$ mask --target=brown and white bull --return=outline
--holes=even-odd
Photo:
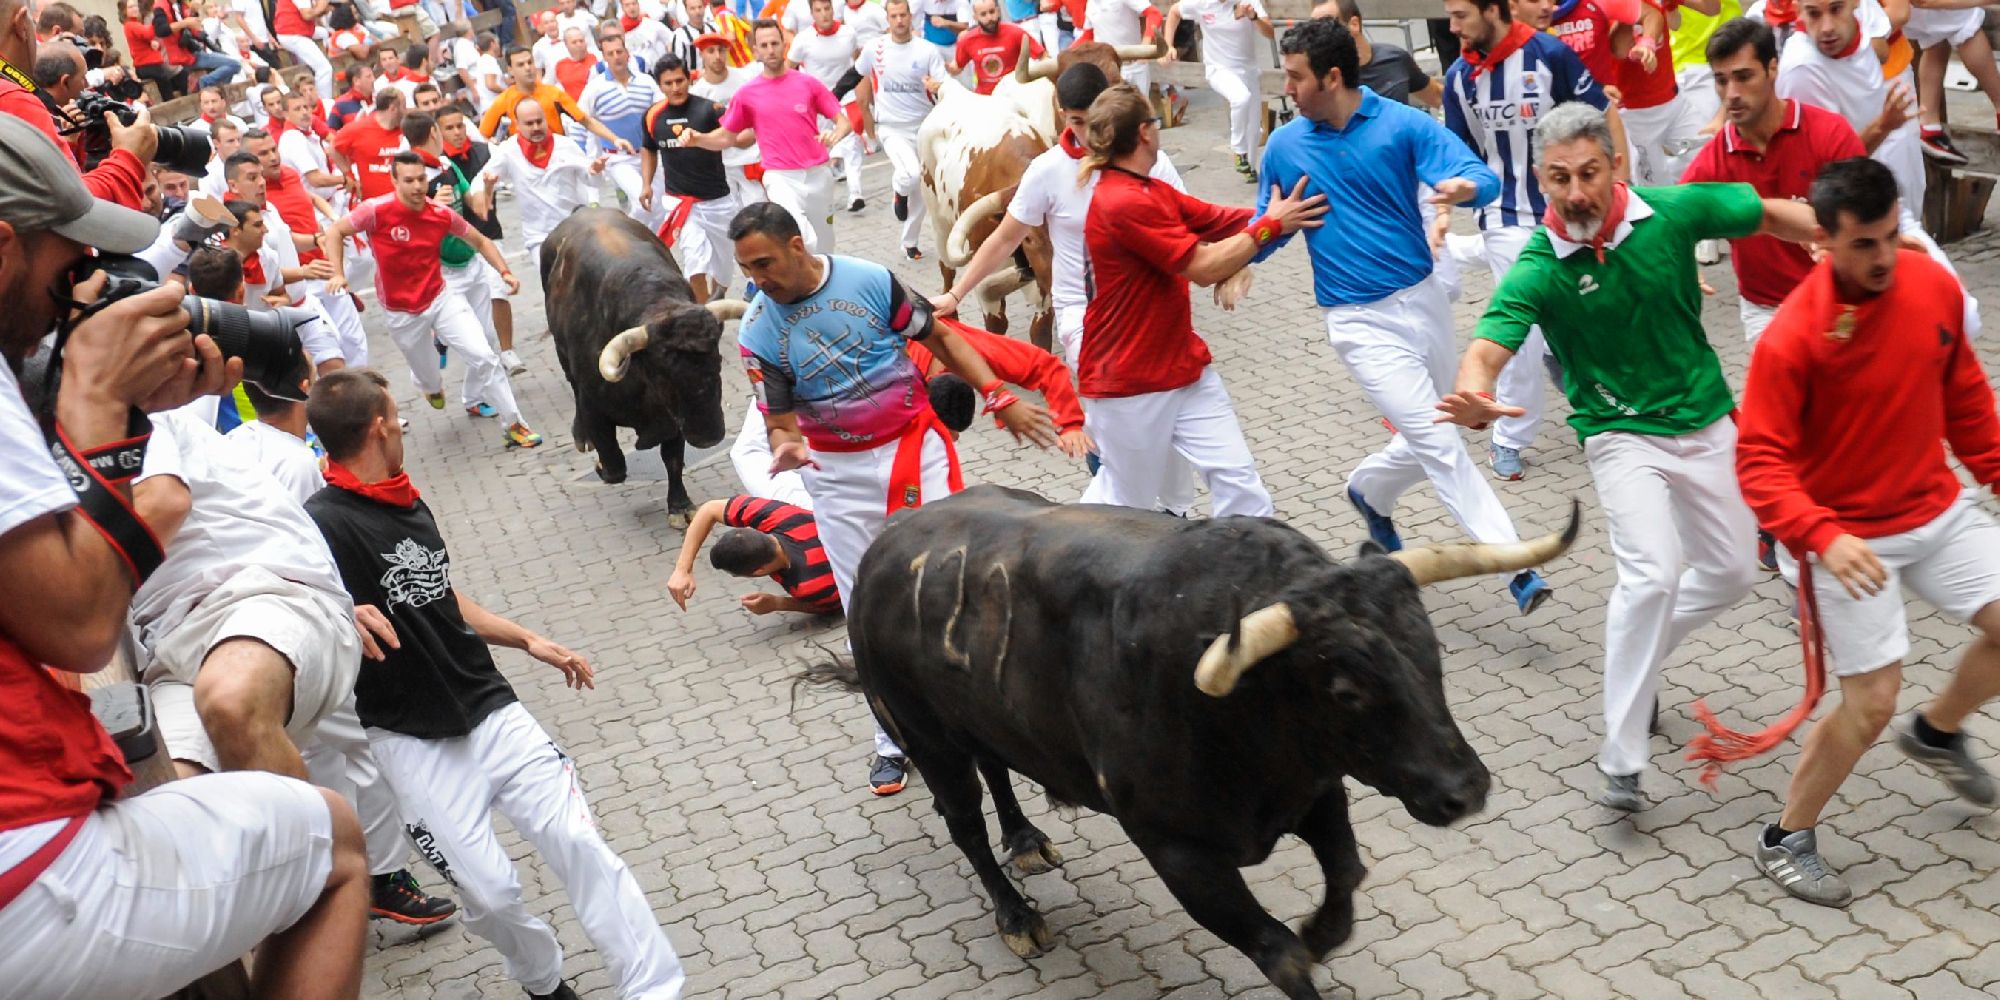
[[[947,286],[999,223],[1001,215],[1032,160],[1055,143],[1059,129],[1053,78],[1077,62],[1095,62],[1115,79],[1119,62],[1164,55],[1164,44],[1115,46],[1087,41],[1073,46],[1058,59],[1021,60],[1015,73],[1002,79],[992,95],[981,95],[953,81],[945,81],[917,137],[923,196],[932,223],[943,279]],[[1005,297],[1032,285],[1036,295],[1029,340],[1046,349],[1052,344],[1053,316],[1050,294],[1053,259],[1047,231],[1038,226],[1015,253],[1013,264],[983,281],[975,292],[987,330],[1006,332]]]

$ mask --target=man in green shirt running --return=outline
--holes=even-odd
[[[1568,103],[1555,108],[1536,128],[1533,153],[1549,213],[1494,294],[1461,364],[1454,391],[1440,402],[1441,419],[1476,427],[1521,411],[1496,403],[1491,394],[1499,373],[1536,323],[1565,372],[1564,387],[1610,529],[1619,580],[1609,602],[1605,639],[1605,738],[1598,763],[1608,780],[1599,801],[1627,812],[1642,808],[1638,779],[1648,760],[1649,718],[1657,699],[1660,666],[1680,640],[1746,595],[1757,576],[1754,517],[1740,495],[1735,470],[1734,400],[1700,320],[1702,302],[1692,250],[1697,240],[1765,233],[1801,243],[1812,239],[1814,221],[1808,205],[1760,197],[1745,183],[1630,189],[1614,180],[1620,164],[1602,113],[1586,104]]]

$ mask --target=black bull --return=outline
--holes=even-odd
[[[643,226],[617,210],[585,208],[563,221],[543,244],[539,263],[549,328],[575,401],[573,436],[577,449],[596,453],[598,475],[607,483],[622,482],[628,473],[616,429],[627,426],[636,430],[638,450],[658,446],[669,477],[668,507],[671,521],[683,526],[694,508],[683,483],[684,443],[704,448],[718,443],[726,433],[721,400],[720,319],[692,301],[692,291],[665,245]],[[607,381],[600,364],[611,368],[616,381]],[[605,353],[615,344],[616,365]]]
[[[1576,536],[1576,513],[1565,533],[1509,546],[1455,545],[1385,555],[1373,544],[1344,564],[1284,523],[1251,517],[1195,521],[1122,508],[1053,504],[1028,492],[981,486],[891,521],[860,565],[849,615],[855,670],[875,713],[924,776],[940,813],[989,894],[1003,939],[1018,955],[1036,955],[1053,943],[1045,922],[1009,881],[993,854],[982,812],[979,774],[993,795],[1007,855],[1024,874],[1048,870],[1061,856],[1023,814],[1010,785],[1010,771],[1033,779],[1055,801],[1114,815],[1193,919],[1253,960],[1289,998],[1316,998],[1310,966],[1350,935],[1353,892],[1365,874],[1348,818],[1346,775],[1399,799],[1420,822],[1443,826],[1483,808],[1491,777],[1460,733],[1445,704],[1437,642],[1418,592],[1423,582],[1524,568],[1560,554]],[[1262,862],[1287,832],[1313,849],[1328,885],[1325,902],[1296,935],[1260,907],[1237,869]]]

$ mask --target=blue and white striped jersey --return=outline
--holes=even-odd
[[[1445,124],[1479,155],[1500,178],[1500,197],[1479,212],[1480,228],[1538,225],[1547,205],[1533,169],[1532,138],[1537,122],[1559,104],[1580,100],[1600,109],[1608,103],[1601,87],[1570,48],[1553,36],[1535,31],[1521,47],[1506,56],[1496,69],[1474,75],[1472,66],[1462,57],[1445,73]]]
[[[644,114],[651,106],[664,98],[656,83],[649,77],[634,70],[628,84],[621,85],[607,75],[591,77],[578,102],[580,108],[603,124],[613,133],[629,142],[636,149],[644,143]],[[607,143],[590,134],[587,148],[594,151],[606,149]]]

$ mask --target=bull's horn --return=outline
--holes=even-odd
[[[626,376],[630,354],[645,348],[649,342],[649,334],[644,326],[636,326],[614,336],[604,347],[599,357],[599,372],[606,382],[618,382]]]
[[[976,250],[970,243],[972,227],[990,217],[996,216],[1003,211],[1014,189],[1006,188],[983,195],[960,213],[948,235],[942,257],[942,264],[952,268],[963,268],[970,261]]]
[[[996,301],[1027,285],[1033,278],[1032,272],[1011,264],[1006,268],[991,275],[981,281],[975,288],[971,297],[983,301]]]
[[[1403,564],[1419,586],[1470,576],[1505,573],[1526,569],[1542,564],[1567,550],[1576,538],[1580,528],[1580,503],[1573,498],[1569,523],[1564,530],[1524,542],[1495,544],[1471,543],[1431,546],[1392,553],[1388,557]]]
[[[1026,83],[1055,76],[1058,68],[1058,60],[1053,58],[1034,59],[1023,58],[1017,61],[1016,78],[1019,83]]]
[[[1152,43],[1131,44],[1114,46],[1114,50],[1121,63],[1146,59],[1156,59],[1164,56],[1168,50],[1163,31]]]
[[[1262,660],[1287,648],[1299,637],[1292,613],[1287,605],[1279,603],[1259,609],[1242,618],[1235,632],[1217,637],[1199,661],[1195,673],[1195,683],[1202,692],[1215,697],[1224,697],[1233,690],[1242,674]],[[1240,641],[1232,645],[1232,640],[1240,637]]]
[[[733,299],[722,299],[705,303],[705,307],[720,321],[727,322],[740,319],[747,308],[747,303],[741,300]]]

